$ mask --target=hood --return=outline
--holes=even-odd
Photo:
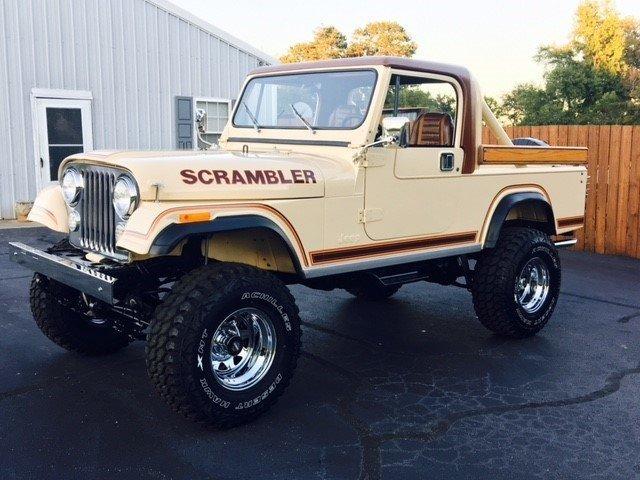
[[[319,157],[282,152],[245,154],[223,151],[168,151],[164,152],[97,152],[78,154],[67,158],[60,169],[70,162],[87,163],[118,167],[128,170],[138,183],[142,200],[153,200],[157,197],[155,184],[161,184],[158,196],[160,201],[205,200],[257,200],[324,197],[326,176],[341,170],[339,162]]]

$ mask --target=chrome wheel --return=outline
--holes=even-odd
[[[528,314],[534,314],[543,306],[548,296],[550,288],[550,277],[549,270],[543,260],[539,257],[533,257],[525,264],[516,281],[515,292],[515,299],[519,306]]]
[[[259,382],[269,370],[275,356],[276,348],[276,336],[274,327],[270,317],[266,312],[256,308],[243,308],[235,311],[225,318],[216,330],[211,340],[210,359],[213,373],[217,381],[224,387],[230,390],[239,391],[247,389]]]

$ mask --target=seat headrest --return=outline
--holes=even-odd
[[[454,129],[452,119],[450,115],[445,113],[421,113],[411,124],[410,146],[453,146],[453,133]]]

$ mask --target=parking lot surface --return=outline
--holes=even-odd
[[[483,328],[475,318],[469,293],[462,289],[419,283],[404,286],[394,298],[378,303],[358,301],[344,291],[320,292],[297,286],[292,287],[303,319],[303,352],[293,382],[274,408],[255,422],[231,430],[217,431],[190,423],[171,411],[154,392],[145,372],[143,342],[137,342],[115,356],[86,359],[58,348],[41,334],[33,322],[28,305],[29,272],[9,261],[7,241],[16,240],[42,247],[58,236],[40,228],[0,230],[0,478],[164,479],[321,478],[340,479],[511,478],[640,478],[640,261],[563,251],[563,293],[550,324],[535,338],[517,341],[500,339]]]

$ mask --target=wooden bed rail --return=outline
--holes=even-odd
[[[582,165],[586,164],[588,160],[587,153],[588,149],[583,147],[554,147],[520,146],[482,145],[480,149],[480,153],[479,164],[497,164],[502,165],[507,164],[514,165],[543,164],[566,165]]]

